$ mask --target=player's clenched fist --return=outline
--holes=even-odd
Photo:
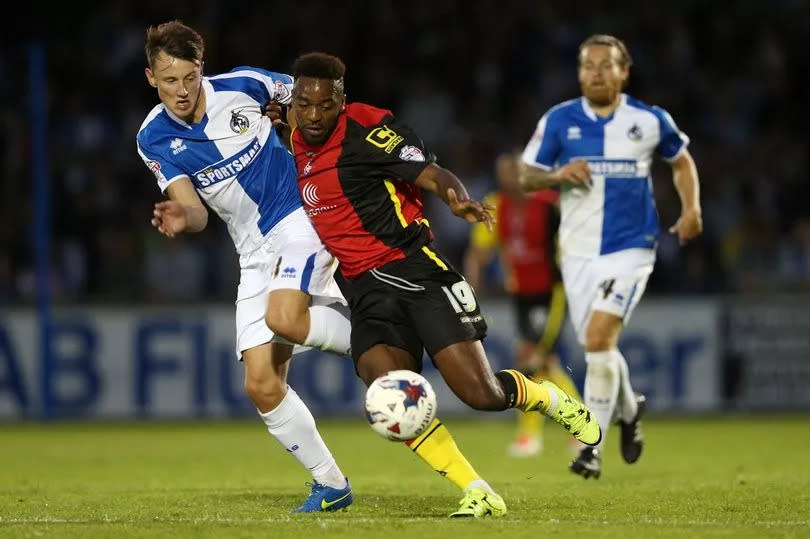
[[[185,206],[178,202],[170,200],[155,203],[153,211],[153,216],[150,223],[162,234],[170,238],[174,237],[185,230],[188,224],[188,219]]]

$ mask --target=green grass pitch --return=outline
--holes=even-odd
[[[88,424],[0,424],[0,537],[330,537],[362,538],[383,537],[482,537],[810,537],[810,416],[756,416],[749,418],[651,418],[644,423],[647,445],[640,461],[631,467],[620,462],[617,429],[610,430],[602,479],[585,481],[567,471],[568,454],[562,430],[555,424],[546,424],[546,452],[535,459],[506,458],[504,450],[514,430],[513,421],[446,418],[446,423],[473,465],[505,498],[510,514],[499,520],[452,520],[445,517],[455,508],[461,492],[430,470],[404,446],[378,438],[362,420],[320,421],[321,432],[355,487],[356,502],[347,512],[312,515],[289,515],[289,511],[305,498],[308,476],[268,434],[259,420],[224,422]]]

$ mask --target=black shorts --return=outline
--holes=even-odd
[[[441,255],[427,247],[403,259],[394,261],[369,271],[352,280],[339,279],[338,283],[350,306],[352,332],[351,337],[352,353],[355,363],[362,354],[377,344],[385,344],[406,350],[415,358],[421,372],[423,349],[432,357],[435,353],[452,344],[472,340],[482,340],[486,335],[487,327],[472,289],[462,276]]]
[[[513,303],[520,338],[527,341],[536,342],[543,350],[552,351],[555,347],[564,323],[565,311],[565,296],[562,285],[557,283],[552,292],[533,295],[525,295],[517,294],[513,295]]]

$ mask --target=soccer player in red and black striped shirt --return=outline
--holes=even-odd
[[[291,115],[296,125],[290,139],[298,171],[298,182],[304,206],[322,242],[338,260],[343,278],[341,287],[351,308],[353,358],[358,375],[368,384],[388,371],[399,369],[421,371],[423,351],[427,351],[451,390],[473,409],[498,411],[514,407],[525,411],[538,410],[555,419],[587,445],[599,443],[601,430],[587,409],[549,381],[533,382],[514,369],[493,373],[481,343],[487,328],[470,284],[431,246],[433,235],[423,215],[422,190],[431,191],[444,200],[454,214],[471,222],[491,220],[486,207],[468,197],[464,184],[451,172],[439,166],[420,138],[389,111],[359,103],[346,104],[344,92],[344,65],[340,59],[323,53],[310,53],[297,58],[293,68],[295,79]],[[407,444],[437,470],[466,490],[460,508],[453,516],[498,516],[506,512],[505,505],[462,456],[445,427],[437,420],[427,431]]]

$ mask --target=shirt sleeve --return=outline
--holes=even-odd
[[[546,170],[551,170],[558,160],[561,150],[561,146],[559,138],[553,129],[554,122],[549,122],[550,114],[548,111],[539,121],[533,135],[523,151],[522,160],[525,164]]]
[[[274,91],[272,99],[277,101],[281,104],[286,105],[290,104],[292,97],[293,77],[287,74],[273,72],[269,72],[274,81]]]
[[[408,182],[413,182],[429,164],[435,162],[436,158],[425,146],[420,137],[409,127],[391,115],[387,115],[377,124],[364,129],[361,134],[364,138],[360,143],[362,159],[365,163],[366,177],[389,178],[396,179]]]
[[[281,104],[286,105],[290,103],[292,97],[293,77],[287,74],[272,71],[262,68],[250,66],[239,66],[230,71],[232,73],[241,72],[256,79],[261,81],[267,91],[267,95],[260,96],[253,96],[260,101],[266,98],[270,101],[276,100]]]
[[[145,145],[139,139],[137,145],[138,152],[149,170],[154,174],[161,192],[165,192],[169,185],[175,181],[189,176],[164,156]]]
[[[653,112],[657,117],[659,121],[660,133],[660,139],[656,149],[658,153],[665,161],[672,161],[676,159],[689,143],[690,139],[686,134],[679,130],[669,113],[665,110],[659,107],[653,107]]]

